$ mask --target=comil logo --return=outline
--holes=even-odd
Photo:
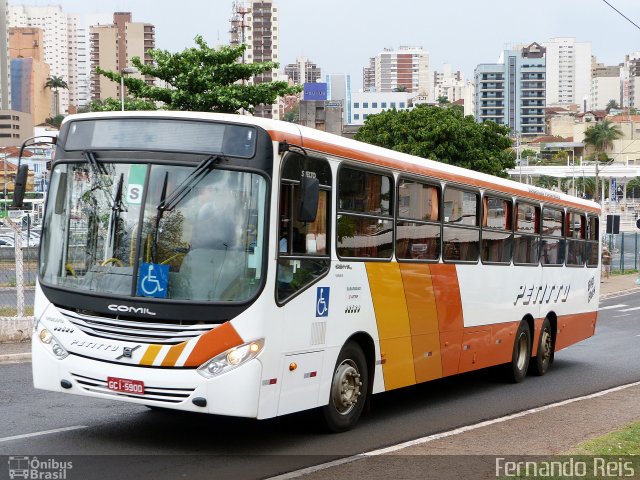
[[[42,459],[37,457],[21,456],[10,456],[8,460],[9,474],[9,479],[16,479],[20,478],[29,479],[39,479],[64,480],[68,478],[68,471],[73,468],[72,462],[68,461],[61,461],[51,458]]]
[[[144,314],[154,316],[157,314],[155,312],[151,311],[147,308],[141,307],[136,307],[124,305],[112,304],[108,305],[108,309],[115,312],[125,313]]]

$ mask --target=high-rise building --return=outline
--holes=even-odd
[[[44,34],[43,29],[32,27],[11,27],[9,34],[9,49],[11,61],[11,102],[13,110],[32,114],[33,123],[37,125],[45,122],[47,118],[52,117],[52,91],[44,87],[50,74],[50,66],[44,62],[43,40]]]
[[[245,43],[248,47],[241,61],[248,63],[273,61],[279,63],[279,31],[278,8],[276,2],[259,0],[234,1],[231,21],[230,42],[233,46]],[[255,115],[268,118],[278,118],[279,114],[278,104],[272,105],[259,105],[255,107]],[[251,78],[251,83],[258,84],[278,80],[278,69],[273,69]]]
[[[623,108],[640,108],[640,52],[635,52],[625,56],[625,60],[621,68],[622,94],[622,103],[619,105]]]
[[[0,110],[7,110],[11,108],[10,101],[11,92],[10,87],[9,59],[8,40],[9,35],[8,28],[9,25],[7,15],[9,6],[8,5],[8,1],[0,1]]]
[[[352,123],[351,104],[351,93],[350,76],[345,74],[329,74],[326,76],[327,92],[327,100],[330,102],[342,102],[343,110],[343,121],[345,125]]]
[[[375,92],[389,92],[400,89],[409,93],[428,95],[430,91],[429,60],[429,54],[422,47],[402,46],[397,50],[386,49],[375,56]]]
[[[451,104],[459,100],[464,100],[467,87],[460,71],[453,71],[450,64],[444,64],[442,72],[434,71],[433,78],[434,89],[432,99],[436,101],[441,98],[446,98]]]
[[[481,64],[476,67],[474,76],[475,88],[475,117],[477,121],[482,122],[490,120],[509,127],[514,134],[519,133],[524,137],[542,136],[545,131],[545,72],[545,48],[534,42],[528,46],[517,49],[503,51],[500,61],[495,64]]]
[[[363,67],[363,92],[374,92],[376,87],[375,66],[375,57],[371,57],[369,60],[369,64],[367,67]]]
[[[577,42],[575,38],[569,37],[558,37],[540,44],[546,49],[546,105],[577,104],[582,112],[589,95],[590,89],[592,48],[590,42]]]
[[[296,63],[286,65],[284,70],[287,77],[296,85],[302,85],[305,83],[316,83],[321,77],[321,69],[314,63],[310,62],[308,58],[304,57],[296,57]]]
[[[591,79],[591,86],[589,106],[589,110],[605,110],[610,101],[614,100],[619,107],[621,103],[621,65],[611,66],[607,66],[600,64],[593,57]]]
[[[44,51],[44,60],[50,67],[50,76],[59,77],[67,83],[69,89],[60,89],[58,97],[60,114],[68,112],[70,103],[70,97],[75,98],[76,94],[75,90],[77,83],[74,83],[74,66],[70,70],[70,65],[76,65],[75,49],[69,45],[70,37],[73,45],[75,37],[73,30],[73,20],[70,27],[69,16],[63,12],[61,6],[36,6],[10,5],[9,10],[9,23],[11,27],[34,27],[41,28],[44,33],[43,47]]]
[[[148,50],[155,48],[155,28],[152,24],[132,21],[132,16],[130,12],[114,12],[113,17],[113,23],[106,25],[94,25],[90,27],[90,56],[92,77],[91,82],[91,100],[103,100],[109,97],[120,98],[123,92],[120,91],[121,85],[106,78],[96,73],[96,69],[99,65],[102,69],[121,72],[124,68],[133,67],[131,59],[138,56],[144,64],[152,64],[152,59],[148,54]],[[154,78],[149,76],[144,77],[140,72],[128,74],[143,79],[150,85],[154,85]]]

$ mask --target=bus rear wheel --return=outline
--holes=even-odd
[[[544,375],[548,370],[550,365],[553,360],[554,346],[554,339],[549,320],[546,317],[542,323],[535,361],[532,365],[532,373],[539,376]]]
[[[354,427],[360,417],[365,406],[369,388],[368,369],[364,354],[360,346],[353,342],[348,342],[342,349],[338,357],[331,384],[329,402],[322,410],[325,424],[329,431],[336,433],[346,431]]]
[[[511,363],[508,364],[507,377],[510,382],[517,383],[523,381],[526,376],[531,357],[531,347],[532,343],[531,336],[531,331],[529,325],[526,321],[521,321],[516,333],[513,350]]]

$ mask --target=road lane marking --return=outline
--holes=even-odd
[[[618,305],[613,305],[599,308],[600,311],[605,310],[619,308],[626,307],[629,305],[625,304],[616,304]]]
[[[596,398],[632,387],[640,386],[640,381],[604,390],[591,394],[564,400],[556,403],[534,408],[491,420],[485,421],[475,424],[405,442],[388,447],[348,457],[287,473],[268,478],[268,480],[287,480],[297,478],[320,471],[361,460],[365,458],[379,456],[395,452],[406,448],[457,435],[488,426],[505,422],[539,412],[585,400]]]
[[[623,315],[617,315],[611,317],[613,318],[619,318],[629,316],[632,314],[621,314]]]
[[[634,307],[632,308],[622,309],[618,311],[622,312],[627,312],[640,310],[640,307]]]
[[[0,438],[0,443],[5,442],[21,439],[39,436],[51,434],[88,428],[88,426],[70,426],[72,427],[67,427],[56,429],[25,434],[18,435],[9,437]]]

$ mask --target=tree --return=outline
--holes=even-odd
[[[68,89],[68,84],[60,77],[54,76],[50,76],[47,80],[45,84],[45,88],[49,88],[53,91],[54,97],[54,109],[55,113],[54,117],[56,117],[60,114],[59,111],[59,89]]]
[[[44,121],[48,124],[59,129],[64,118],[64,115],[56,115],[58,116],[48,118]]]
[[[507,178],[506,169],[515,167],[515,160],[510,151],[511,141],[508,136],[509,128],[492,122],[477,123],[472,116],[463,116],[458,109],[442,108],[423,104],[417,106],[412,110],[387,110],[379,114],[368,116],[364,124],[355,136],[357,140],[396,150],[402,152]]]
[[[100,100],[92,101],[90,105],[90,111],[120,111],[122,108],[121,100],[109,97],[104,100]],[[131,110],[135,111],[146,110],[157,110],[155,103],[144,99],[136,99],[126,98],[124,104],[125,110]]]
[[[599,166],[602,154],[606,157],[606,153],[612,142],[622,136],[622,132],[619,126],[613,124],[607,119],[588,128],[585,132],[585,144],[594,147],[596,151],[595,168],[595,186],[594,201],[600,202],[599,191]]]
[[[616,109],[616,110],[620,108],[616,100],[612,99],[607,103],[606,110],[609,114],[612,109]]]
[[[236,47],[223,46],[218,49],[210,48],[201,36],[195,36],[197,47],[186,49],[178,53],[171,53],[165,50],[150,49],[147,54],[153,59],[153,64],[143,64],[139,57],[133,57],[132,64],[141,74],[154,77],[164,81],[170,87],[166,88],[147,85],[145,80],[125,75],[123,80],[130,94],[135,98],[164,103],[164,107],[170,110],[205,111],[212,112],[235,113],[243,109],[252,113],[257,105],[274,103],[277,97],[300,92],[302,87],[298,86],[290,87],[286,82],[276,81],[257,84],[248,84],[249,79],[279,67],[276,62],[248,63],[237,63],[247,47],[242,45]],[[116,82],[120,82],[122,75],[118,72],[102,70],[99,66],[96,72]]]

